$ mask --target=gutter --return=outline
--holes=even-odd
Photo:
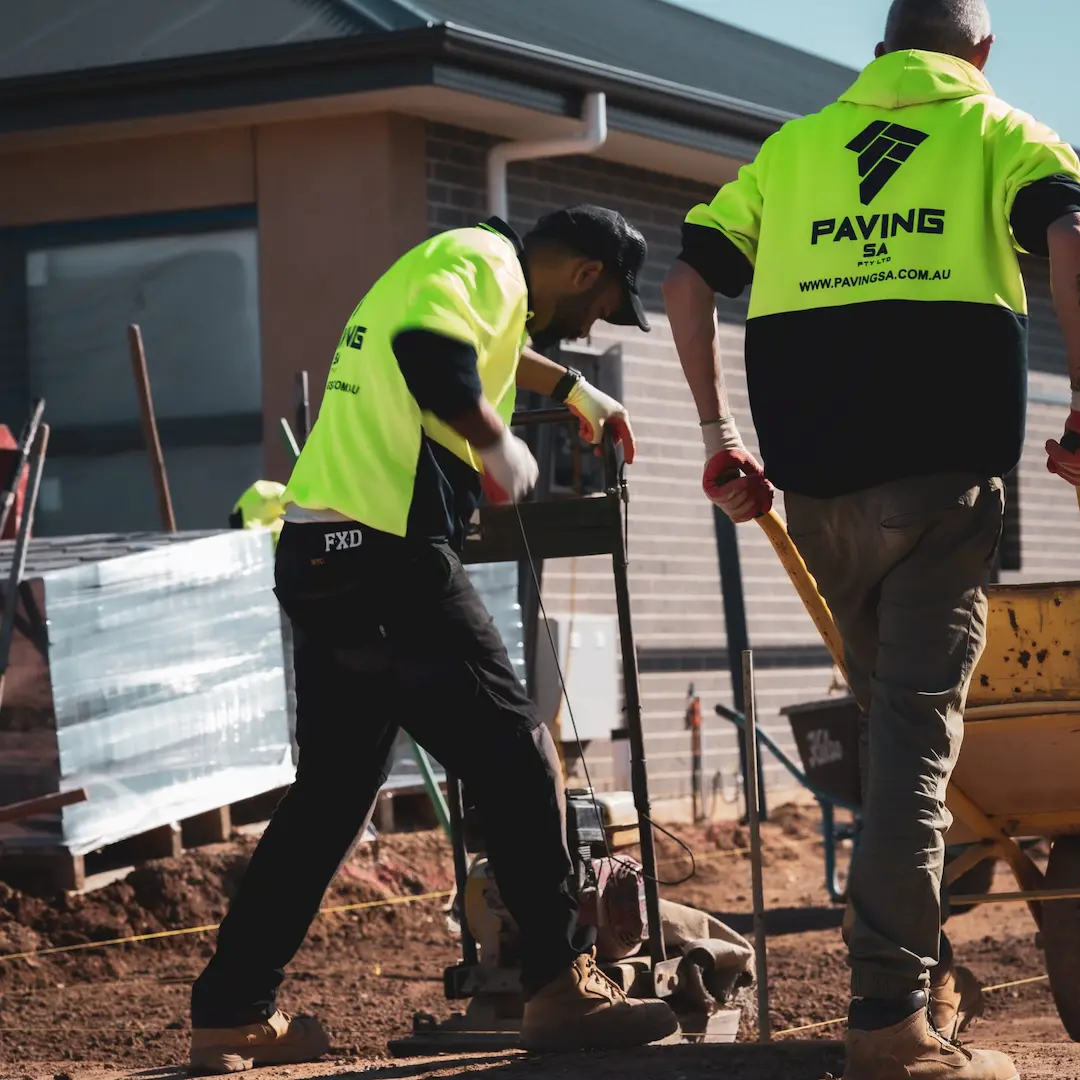
[[[582,131],[567,138],[531,141],[504,142],[496,145],[489,151],[487,161],[487,185],[489,214],[497,216],[505,221],[509,221],[507,182],[507,164],[512,161],[532,160],[550,157],[592,153],[606,142],[608,129],[605,94],[591,93],[586,96],[584,104],[584,126]]]
[[[379,68],[392,69],[415,85],[429,66],[441,62],[500,76],[515,83],[541,87],[567,94],[604,93],[608,104],[715,132],[730,134],[761,142],[796,115],[452,24],[441,24],[394,32],[360,34],[335,39],[119,65],[73,72],[0,80],[0,132],[43,129],[60,124],[87,123],[191,111],[182,101],[160,100],[164,95],[187,89],[203,98],[219,98],[218,108],[336,95],[377,85]],[[294,77],[301,86],[293,90],[284,81]]]
[[[609,98],[620,105],[745,137],[765,139],[797,115],[724,95],[501,37],[451,23],[438,27],[446,33],[441,52],[448,58],[462,60],[475,67],[540,83],[559,83],[565,88],[606,93]]]

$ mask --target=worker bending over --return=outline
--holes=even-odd
[[[499,892],[521,931],[525,1007],[521,1044],[533,1050],[633,1046],[664,1038],[678,1030],[675,1016],[664,1002],[632,1001],[596,969],[590,928],[578,927],[565,829],[564,795],[555,744],[514,672],[495,625],[459,560],[468,523],[484,492],[496,502],[520,501],[533,489],[539,469],[528,448],[508,430],[517,386],[567,403],[594,444],[608,424],[632,461],[635,445],[624,408],[575,373],[523,348],[529,335],[539,347],[588,334],[596,319],[650,329],[635,284],[646,257],[645,240],[624,218],[600,207],[577,206],[549,214],[522,240],[500,219],[442,233],[409,250],[375,283],[348,320],[333,358],[319,414],[281,499],[287,507],[276,555],[276,597],[293,623],[298,755],[295,783],[275,810],[218,934],[217,951],[193,987],[191,1066],[217,1072],[314,1059],[329,1048],[318,1022],[278,1011],[275,998],[285,968],[299,948],[328,886],[370,814],[400,726],[468,787],[476,803]]]
[[[1011,1080],[1017,1071],[1004,1054],[963,1049],[952,1041],[969,1008],[942,940],[940,895],[945,834],[952,820],[943,800],[961,743],[968,683],[986,642],[987,594],[1002,528],[1004,476],[1018,464],[1025,431],[1027,306],[1017,252],[1050,258],[1057,312],[1065,335],[1076,411],[1080,387],[1080,161],[1054,132],[996,97],[983,73],[993,40],[983,0],[895,0],[876,57],[835,104],[784,125],[710,204],[691,208],[684,226],[684,246],[664,285],[672,331],[701,422],[707,495],[736,523],[769,511],[775,486],[784,492],[788,528],[842,633],[852,691],[869,704],[863,828],[850,879],[849,961],[852,971],[845,1080],[903,1077]],[[764,467],[744,448],[721,377],[714,292],[736,297],[752,282],[744,350],[750,404]],[[1080,460],[1055,442],[1047,445],[1052,468],[1078,483]],[[1080,433],[1080,412],[1073,411],[1066,427]]]

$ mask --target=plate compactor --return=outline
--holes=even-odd
[[[596,927],[597,966],[631,996],[664,998],[679,1018],[681,1030],[664,1042],[734,1042],[742,1009],[717,1007],[702,984],[701,972],[679,955],[668,957],[663,934],[642,727],[638,669],[630,613],[625,509],[629,501],[619,448],[606,435],[601,444],[602,475],[599,492],[566,498],[546,499],[543,475],[535,498],[517,506],[483,506],[462,554],[464,563],[518,562],[539,590],[539,565],[546,559],[599,555],[612,556],[624,687],[625,725],[629,744],[631,792],[596,793],[590,788],[571,788],[566,792],[568,841],[582,924]],[[487,860],[479,824],[458,779],[447,775],[447,797],[457,893],[448,921],[460,931],[463,961],[443,971],[446,999],[468,1004],[442,1023],[424,1012],[414,1015],[412,1034],[389,1042],[390,1053],[400,1057],[519,1048],[524,1001],[517,970],[518,929],[502,903]],[[536,458],[545,464],[544,443],[556,425],[577,423],[566,409],[544,409],[514,414],[513,427],[529,425],[542,446]],[[640,862],[619,850],[639,846]],[[523,605],[528,636],[529,605]]]

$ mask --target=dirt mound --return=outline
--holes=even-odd
[[[211,926],[219,922],[238,887],[256,842],[253,838],[247,838],[188,852],[176,859],[156,860],[140,865],[123,879],[87,894],[29,895],[0,881],[0,954],[70,946],[176,929]],[[436,833],[413,837],[404,833],[389,852],[383,844],[361,844],[340,871],[324,901],[324,906],[342,906],[449,889],[452,885],[452,864],[445,840]],[[192,934],[112,947],[108,951],[82,950],[24,960],[0,961],[0,987],[43,985],[61,974],[68,980],[92,980],[124,974],[133,958],[154,950],[186,955],[203,953],[207,935]],[[390,925],[405,929],[417,918],[408,905],[356,911],[348,921],[351,932]],[[326,942],[341,932],[346,922],[341,917],[320,919],[312,931],[312,940]]]
[[[11,962],[0,961],[0,1066],[35,1061],[92,1061],[139,1069],[182,1062],[188,1050],[188,991],[214,945],[212,932]],[[441,980],[445,967],[460,959],[460,946],[447,930],[442,900],[321,915],[289,970],[280,996],[283,1008],[316,1014],[330,1029],[334,1054],[345,1059],[386,1057],[387,1041],[407,1032],[416,1011],[444,1017],[466,1003],[446,1001]],[[840,933],[843,906],[832,903],[825,892],[819,818],[814,807],[773,807],[762,829],[772,1031],[842,1018],[847,1011],[849,973]],[[126,879],[86,896],[39,898],[0,885],[0,953],[217,922],[255,845],[251,839],[237,840],[186,854],[183,858],[144,864]],[[392,833],[376,844],[362,844],[340,871],[325,900],[326,907],[446,890],[452,886],[452,862],[446,841],[439,832]],[[662,888],[662,895],[717,914],[735,930],[752,937],[748,836],[735,822],[667,824],[666,828],[694,851],[698,871],[691,881]],[[990,905],[950,919],[948,927],[958,958],[988,985],[1042,976],[1046,967],[1034,940],[1034,924],[1022,905]],[[1012,1024],[1016,1032],[1037,1021],[1042,1042],[1065,1040],[1045,980],[988,993],[986,1022],[971,1034],[976,1044],[991,1045],[999,1024]],[[676,882],[690,870],[690,859],[676,841],[660,832],[656,839],[662,879]],[[742,1040],[755,1038],[754,994],[743,995]],[[818,1027],[794,1035],[800,1040],[831,1040],[843,1034],[843,1024]],[[995,888],[1014,888],[1002,865]]]

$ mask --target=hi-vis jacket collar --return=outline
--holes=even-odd
[[[520,263],[531,302],[531,290],[528,265],[522,240],[514,229],[497,215],[493,215],[479,224],[479,227],[498,234],[505,238],[513,247]],[[527,321],[531,321],[534,314],[530,301],[527,313]]]
[[[959,58],[943,54],[918,50],[908,50],[885,54],[865,67],[856,82],[838,99],[843,102],[886,109],[894,109],[979,95],[995,96],[990,84],[976,67]]]

